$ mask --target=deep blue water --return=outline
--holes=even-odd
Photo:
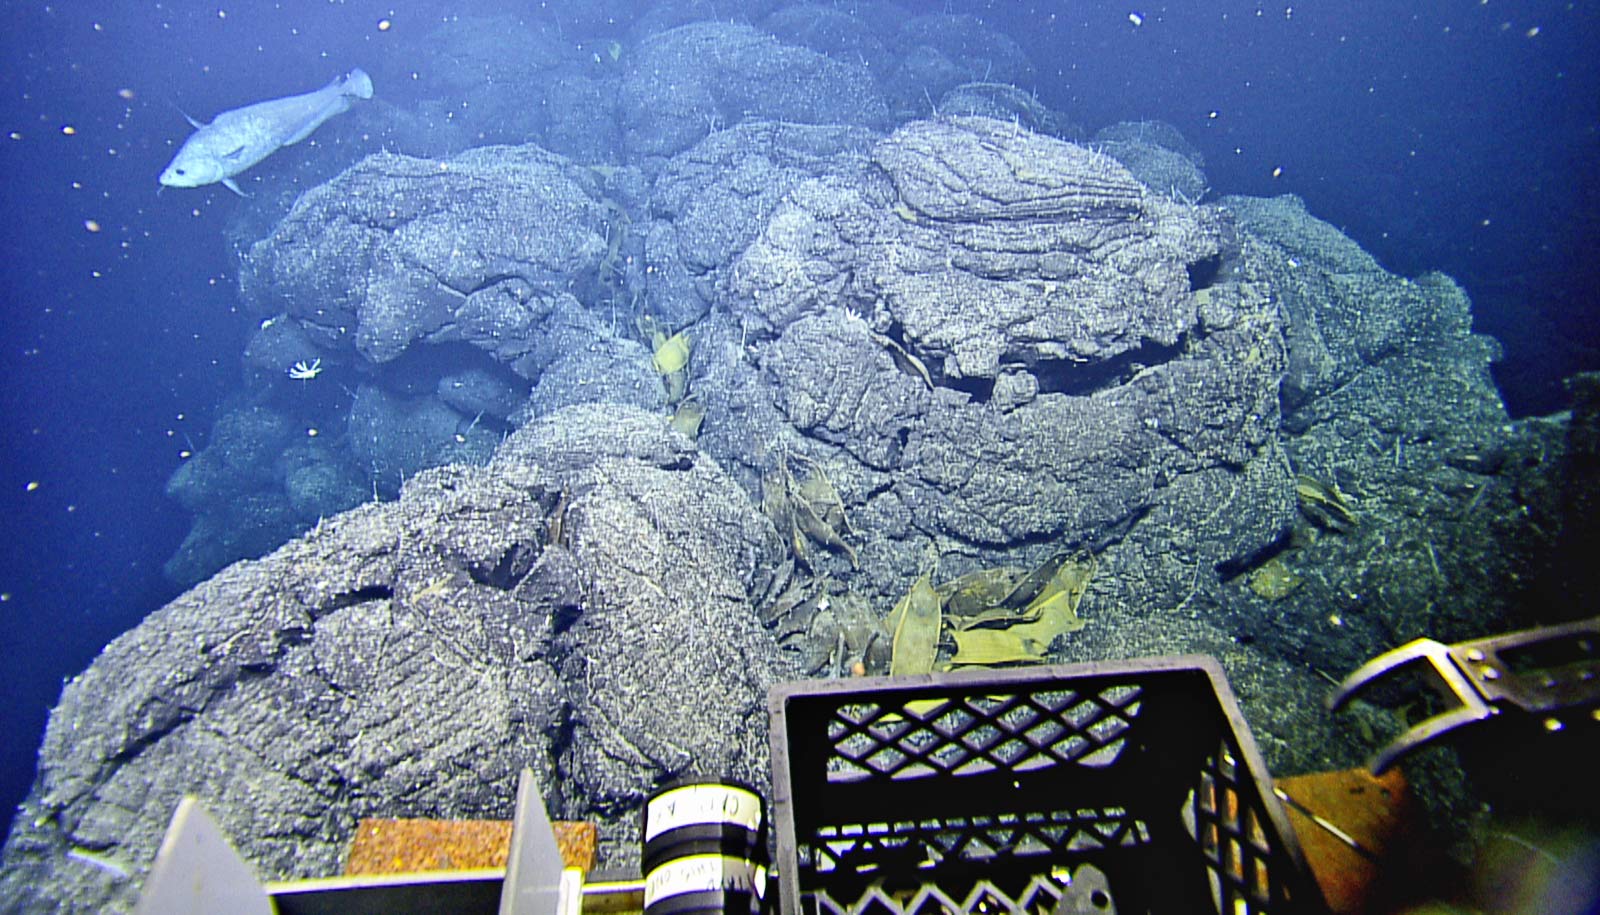
[[[439,20],[438,5],[303,0],[279,3],[6,4],[5,87],[0,142],[3,305],[0,309],[1,510],[5,519],[0,549],[0,809],[8,814],[32,780],[35,748],[63,678],[85,666],[102,645],[177,594],[160,569],[187,531],[188,518],[162,491],[183,450],[202,444],[221,400],[238,386],[240,352],[251,324],[236,308],[236,283],[222,230],[238,201],[224,189],[157,192],[156,176],[188,132],[177,105],[201,117],[254,100],[309,90],[356,64],[373,72],[380,95],[401,105],[419,38]],[[1090,130],[1124,118],[1160,118],[1178,126],[1205,154],[1212,187],[1220,193],[1298,194],[1401,274],[1438,268],[1460,279],[1474,298],[1477,325],[1507,347],[1496,374],[1509,405],[1519,416],[1561,409],[1563,375],[1600,366],[1600,168],[1600,13],[1595,4],[1504,0],[1255,4],[1195,0],[1166,7],[1132,3],[908,2],[909,9],[978,13],[1023,44],[1036,66],[1039,97]],[[532,20],[574,4],[481,4],[479,12],[518,10]],[[737,3],[700,4],[727,18]],[[631,8],[616,2],[619,35]]]

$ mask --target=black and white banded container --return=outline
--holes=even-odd
[[[764,799],[748,785],[729,780],[681,782],[658,790],[646,803],[642,824],[645,915],[698,915],[714,913],[733,915],[758,915],[762,911],[768,877],[767,819]]]

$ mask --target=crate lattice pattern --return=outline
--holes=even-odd
[[[1019,915],[1050,915],[1063,897],[1063,888],[1057,877],[1047,874],[1033,875],[1021,889],[1008,891],[995,882],[980,880],[974,883],[968,892],[954,896],[936,884],[925,883],[907,892],[891,893],[878,886],[872,887],[850,905],[842,905],[823,893],[808,898],[815,903],[817,915],[949,915],[953,913],[1015,913]]]
[[[950,773],[958,776],[999,770],[1026,772],[1063,764],[1111,766],[1122,747],[1122,738],[1138,713],[1140,688],[1130,684],[1086,694],[1064,688],[1025,693],[981,695],[898,703],[856,702],[839,707],[827,729],[832,751],[828,764],[829,782],[851,782],[883,778],[897,781]]]
[[[1052,911],[1063,892],[1048,863],[1083,859],[1100,849],[1137,847],[1151,842],[1149,826],[1121,806],[1032,811],[981,817],[951,817],[822,827],[799,850],[804,866],[818,877],[837,870],[850,872],[883,860],[912,861],[928,875],[920,884],[893,894],[872,883],[856,900],[835,900],[826,892],[805,892],[807,911],[823,915],[927,915],[957,913],[1027,913]],[[858,701],[839,706],[828,723],[827,778],[832,783],[895,781],[1007,771],[1026,772],[1067,765],[1102,767],[1114,765],[1140,712],[1141,687],[1125,683],[1094,692],[1060,688],[895,702]],[[1288,869],[1271,846],[1257,810],[1247,803],[1235,742],[1226,736],[1205,762],[1182,810],[1183,824],[1207,861],[1214,911],[1238,915],[1283,911],[1291,901],[1287,884],[1276,876]],[[941,862],[987,865],[1031,858],[1041,863],[1023,886],[1008,886],[981,878],[955,897],[934,878]]]
[[[1223,740],[1216,753],[1208,757],[1200,773],[1200,784],[1190,795],[1185,811],[1185,823],[1207,860],[1213,898],[1219,912],[1261,913],[1279,910],[1291,902],[1290,889],[1280,877],[1289,868],[1273,848],[1263,827],[1260,811],[1246,802],[1242,784],[1248,776],[1237,765],[1237,750],[1231,739]]]

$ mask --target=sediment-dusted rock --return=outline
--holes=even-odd
[[[784,44],[775,37],[751,27],[720,22],[695,22],[654,34],[640,42],[620,89],[625,148],[630,161],[644,165],[677,154],[712,132],[751,118],[831,125],[888,126],[888,110],[867,70],[858,63],[831,58],[805,47]]]
[[[1268,291],[1238,276],[1213,286],[1229,237],[1222,213],[1153,196],[1115,161],[1086,149],[983,118],[953,118],[907,125],[872,148],[875,170],[838,171],[795,186],[736,264],[726,281],[734,320],[757,330],[759,362],[789,427],[822,444],[868,530],[863,576],[884,596],[904,592],[906,562],[882,554],[916,552],[925,538],[956,554],[998,557],[1040,542],[1100,545],[1151,556],[1128,597],[1140,605],[1182,600],[1199,575],[1214,593],[1218,567],[1265,549],[1293,518],[1292,486],[1275,435],[1283,343]],[[1191,548],[1184,556],[1158,550],[1146,538],[1170,538],[1181,523]]]
[[[1255,271],[1278,299],[1288,352],[1282,385],[1284,450],[1296,474],[1337,492],[1354,521],[1332,531],[1312,513],[1297,517],[1297,535],[1280,558],[1319,595],[1344,595],[1330,608],[1325,600],[1285,600],[1271,627],[1255,622],[1263,609],[1238,600],[1228,610],[1235,623],[1327,670],[1349,669],[1379,647],[1426,636],[1447,640],[1511,628],[1531,604],[1528,594],[1553,554],[1559,511],[1532,479],[1551,472],[1562,438],[1541,421],[1511,423],[1488,372],[1499,344],[1472,331],[1469,298],[1450,278],[1429,273],[1410,280],[1389,273],[1336,228],[1310,215],[1297,198],[1224,198],[1247,241]]]
[[[591,278],[606,250],[606,210],[593,172],[534,146],[477,148],[450,159],[433,160],[386,154],[370,156],[329,183],[303,196],[270,236],[251,247],[241,266],[241,294],[261,314],[287,313],[321,348],[355,352],[372,363],[390,362],[417,342],[468,342],[511,364],[533,346],[540,322],[577,277]]]
[[[675,328],[702,318],[717,301],[717,287],[737,257],[754,238],[788,192],[802,181],[844,169],[866,167],[867,153],[879,137],[865,128],[799,124],[750,120],[715,133],[669,160],[653,182],[652,223],[645,229],[651,311]]]
[[[930,100],[961,84],[979,81],[1025,85],[1034,67],[1015,40],[985,23],[982,18],[970,14],[930,13],[920,10],[907,10],[925,14],[899,18],[892,42],[893,59],[882,78],[885,92],[901,118],[936,116],[942,112],[930,109]]]
[[[883,174],[878,179],[823,178],[796,189],[741,258],[730,284],[740,312],[773,327],[840,300],[900,330],[906,344],[943,377],[992,379],[1007,365],[1059,364],[1064,369],[1101,363],[1146,345],[1173,346],[1196,319],[1190,270],[1220,256],[1219,231],[1208,213],[1150,195],[1130,174],[1110,157],[985,118],[957,118],[908,125],[878,144],[872,153]]]
[[[608,856],[622,866],[639,853],[632,815],[652,785],[693,774],[765,781],[765,690],[787,671],[750,606],[759,569],[776,564],[773,529],[732,481],[659,417],[626,408],[585,405],[535,423],[508,439],[489,469],[455,465],[418,474],[397,502],[370,504],[330,520],[262,560],[239,563],[176,600],[115,641],[64,690],[41,751],[40,778],[6,845],[0,897],[37,911],[128,911],[175,806],[185,794],[197,794],[262,877],[321,876],[335,872],[360,817],[508,817],[518,771],[531,766],[554,814],[601,821]],[[128,876],[73,861],[73,848],[116,863]]]

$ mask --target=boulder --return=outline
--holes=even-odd
[[[785,44],[771,35],[748,26],[717,22],[695,22],[652,35],[640,44],[620,90],[627,161],[642,165],[659,162],[685,149],[712,132],[751,117],[810,124],[838,124],[883,128],[888,122],[888,110],[869,72],[858,63],[831,58],[805,47]]]
[[[263,879],[333,875],[362,817],[509,818],[518,771],[532,767],[553,815],[599,821],[608,866],[638,865],[636,809],[650,788],[676,776],[725,776],[766,783],[765,692],[789,671],[751,607],[779,546],[771,526],[719,467],[658,417],[627,408],[583,405],[534,423],[507,439],[488,468],[454,465],[419,473],[396,502],[371,503],[334,518],[261,560],[238,563],[159,610],[111,644],[64,689],[41,750],[39,778],[5,847],[0,895],[26,911],[129,911],[175,806],[186,793],[198,795]],[[67,855],[76,849],[116,868],[89,866]]]
[[[536,346],[541,323],[577,279],[591,281],[606,250],[606,210],[595,174],[537,146],[477,148],[450,159],[430,160],[387,154],[371,155],[330,182],[304,195],[270,235],[253,245],[241,264],[241,293],[252,309],[265,315],[287,313],[323,350],[354,352],[371,363],[391,362],[415,343],[469,342],[502,363],[513,363]]]

